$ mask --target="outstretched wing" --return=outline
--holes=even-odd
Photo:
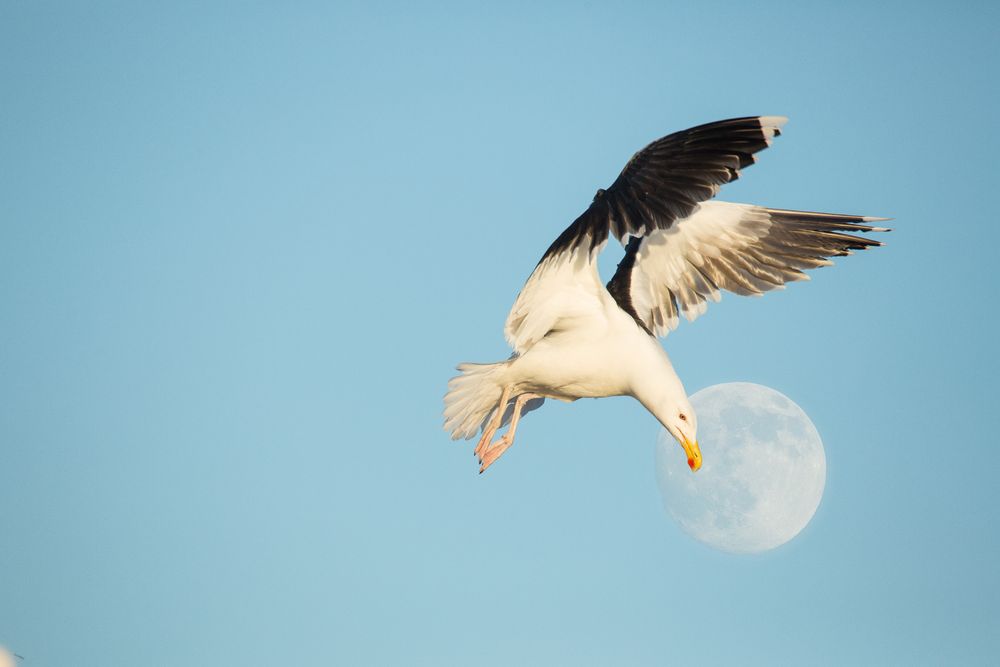
[[[739,177],[739,170],[755,162],[754,154],[768,146],[787,119],[778,115],[731,119],[702,125],[669,135],[651,143],[632,157],[613,184],[606,190],[599,190],[590,206],[549,247],[515,301],[505,325],[505,337],[517,353],[524,351],[552,330],[581,325],[584,319],[601,315],[600,295],[603,291],[594,261],[611,233],[624,244],[628,237],[640,237],[655,230],[664,230],[690,215],[700,203],[713,197],[721,186]]]
[[[692,214],[665,230],[658,230],[629,242],[625,256],[608,286],[609,291],[621,307],[655,335],[664,335],[678,326],[680,313],[690,321],[706,311],[708,299],[719,301],[721,289],[744,295],[760,295],[767,291],[783,288],[786,282],[809,279],[801,270],[831,265],[829,257],[848,255],[853,251],[883,244],[856,233],[889,231],[866,223],[885,220],[880,218],[770,209],[757,206],[714,201],[701,203]]]

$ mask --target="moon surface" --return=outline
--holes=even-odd
[[[751,383],[725,383],[706,388],[689,397],[697,417],[699,443],[704,463],[696,474],[689,470],[681,448],[664,428],[659,435],[656,458],[658,482],[666,510],[686,533],[709,546],[731,553],[756,553],[776,548],[798,535],[815,514],[823,494],[826,476],[826,460],[822,441],[813,423],[799,406],[775,389]]]

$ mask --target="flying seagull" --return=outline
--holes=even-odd
[[[689,467],[696,472],[703,462],[697,440],[697,419],[682,384],[658,339],[677,327],[680,315],[691,321],[706,311],[708,300],[719,301],[722,289],[742,295],[757,295],[809,277],[802,271],[833,264],[828,258],[883,244],[859,233],[890,231],[867,224],[884,218],[776,209],[712,200],[721,186],[734,180],[779,133],[787,118],[776,115],[721,120],[661,137],[634,155],[611,186],[597,191],[592,203],[549,247],[522,288],[505,322],[505,338],[514,350],[509,360],[488,364],[461,363],[445,397],[444,426],[453,439],[469,439],[482,432],[475,450],[482,473],[512,445],[520,418],[548,398],[570,401],[585,397],[632,396],[644,406],[683,447]],[[602,286],[596,260],[611,234],[625,246],[625,253],[611,281]],[[506,433],[494,440],[497,431],[509,424]]]

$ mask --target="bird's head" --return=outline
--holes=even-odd
[[[697,417],[681,382],[664,354],[663,354],[661,358],[666,368],[664,372],[654,372],[641,375],[638,382],[633,388],[633,394],[648,411],[653,414],[660,423],[684,449],[689,467],[694,472],[702,466],[702,457],[697,440]]]
[[[686,397],[681,400],[674,402],[660,419],[664,426],[683,448],[687,457],[688,464],[692,471],[696,471],[701,467],[702,458],[699,446],[697,442],[697,416]]]

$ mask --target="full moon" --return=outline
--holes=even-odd
[[[794,538],[809,522],[817,510],[825,487],[826,463],[823,445],[815,426],[799,406],[776,390],[752,383],[727,383],[708,387],[689,397],[697,417],[699,442],[704,463],[697,473],[690,472],[681,448],[664,428],[659,435],[656,458],[658,481],[666,510],[687,534],[712,547],[732,553],[756,553],[776,548]]]

